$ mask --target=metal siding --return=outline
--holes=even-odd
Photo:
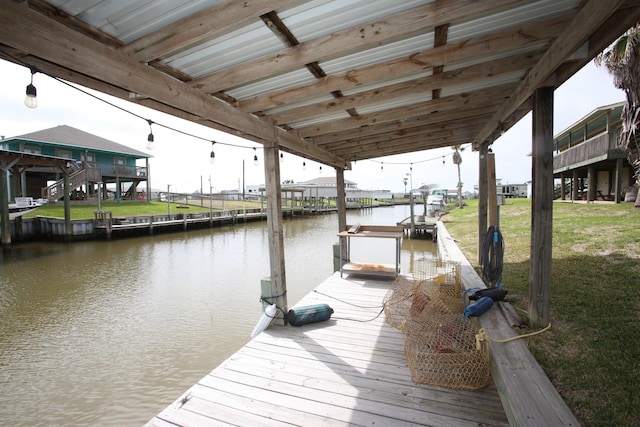
[[[196,78],[240,64],[245,61],[251,60],[285,49],[280,40],[260,21],[228,33],[223,37],[219,37],[202,44],[193,47],[168,58],[164,61],[169,65]]]
[[[320,65],[327,74],[335,74],[366,66],[372,64],[404,57],[417,51],[427,50],[433,46],[433,32],[430,32],[396,42],[387,44],[360,52],[325,61],[321,61]]]
[[[243,100],[266,93],[314,82],[316,79],[305,67],[291,72],[270,78],[261,80],[226,91],[227,94],[238,100]]]
[[[130,0],[125,2],[120,0],[96,0],[87,2],[86,0],[48,0],[51,4],[63,10],[71,15],[108,34],[126,43],[130,42],[160,28],[201,10],[225,2],[221,0]]]
[[[580,6],[581,0],[542,0],[522,6],[461,23],[454,23],[449,27],[447,41],[450,43],[466,39],[470,37],[478,37],[482,35],[508,28],[539,20],[541,16],[549,18],[560,15],[575,9]]]
[[[296,37],[299,43],[328,35],[336,32],[385,17],[391,14],[400,12],[424,4],[432,2],[434,0],[410,0],[400,1],[378,0],[338,0],[334,1],[320,0],[315,0],[291,9],[282,13],[280,18]]]

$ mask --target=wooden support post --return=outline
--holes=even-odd
[[[338,233],[342,231],[346,230],[346,195],[344,175],[344,168],[336,168],[337,201],[336,200],[338,216]],[[341,259],[346,260],[347,259],[345,239],[344,237],[339,237],[339,240],[343,240],[341,245],[338,246],[342,249]],[[338,266],[339,269],[342,266]]]
[[[565,177],[564,173],[561,174],[560,183],[561,187],[560,188],[560,196],[561,200],[566,200],[565,181]]]
[[[490,151],[487,155],[487,192],[488,214],[489,226],[498,227],[498,212],[497,199],[496,182],[495,159],[495,154]]]
[[[488,144],[484,143],[479,146],[479,184],[478,188],[479,192],[478,199],[479,197],[478,218],[478,263],[482,264],[482,252],[483,242],[488,228],[487,223],[487,187],[488,183],[487,178],[487,162]]]
[[[550,320],[550,298],[552,254],[553,188],[553,88],[546,87],[535,90],[533,103],[532,170],[533,192],[531,222],[531,246],[529,288],[529,306],[528,311],[532,326],[537,327],[547,326]]]
[[[9,204],[7,180],[7,170],[6,165],[3,161],[0,170],[0,219],[2,223],[1,243],[3,247],[9,247],[11,244],[11,231],[9,215]]]
[[[69,169],[65,168],[63,172],[64,209],[65,225],[65,241],[70,241],[72,236],[72,228],[70,206],[71,203],[70,198],[70,184]]]
[[[574,170],[572,176],[572,191],[571,200],[574,201],[578,200],[579,179],[577,170]]]
[[[620,158],[616,160],[614,176],[614,195],[615,193],[614,199],[615,203],[621,203],[622,185],[623,161],[624,160]]]
[[[271,295],[264,295],[262,296],[275,297],[269,301],[276,304],[278,308],[283,311],[279,315],[288,311],[287,305],[285,263],[284,245],[282,215],[279,152],[277,142],[266,142],[264,145],[264,160],[267,206],[267,218],[270,266],[271,289]],[[274,324],[285,325],[284,318],[275,321]]]
[[[413,238],[415,234],[415,217],[414,204],[415,206],[413,192],[411,189],[409,197],[410,201],[410,227],[409,238]]]
[[[589,165],[587,169],[587,179],[588,183],[587,194],[587,202],[593,202],[596,198],[596,171],[594,165]]]

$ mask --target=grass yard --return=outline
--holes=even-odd
[[[640,426],[640,296],[640,210],[630,203],[612,204],[560,203],[553,204],[553,254],[551,296],[551,330],[529,339],[529,348],[566,402],[584,426]],[[500,230],[504,239],[503,282],[508,292],[508,300],[526,317],[528,289],[530,247],[531,201],[526,199],[511,199],[500,210]],[[448,230],[472,264],[477,265],[477,200],[472,200],[462,209],[455,209],[443,218]]]

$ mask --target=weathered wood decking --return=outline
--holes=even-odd
[[[146,426],[166,426],[241,425],[248,426],[281,425],[321,426],[352,425],[387,426],[414,425],[455,426],[493,426],[508,425],[498,394],[492,386],[478,391],[458,391],[412,383],[404,352],[404,335],[387,324],[381,311],[382,301],[392,281],[365,279],[352,276],[341,279],[336,272],[301,301],[298,306],[327,303],[336,311],[330,320],[298,327],[272,327],[259,335],[200,381],[149,422]]]

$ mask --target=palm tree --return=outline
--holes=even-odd
[[[620,137],[623,148],[627,151],[629,161],[634,170],[634,178],[637,185],[640,179],[640,135],[637,131],[640,124],[640,24],[636,24],[607,49],[595,58],[596,66],[604,65],[613,77],[615,86],[623,90],[626,96],[626,102],[623,108],[622,115],[623,129]],[[635,203],[635,207],[640,207],[640,191]]]
[[[463,208],[462,191],[461,172],[460,165],[462,161],[461,157],[460,152],[464,151],[464,148],[460,145],[455,145],[451,147],[455,151],[452,157],[453,163],[457,165],[458,175],[458,184],[457,188],[458,192],[457,194],[458,198],[459,208]]]

